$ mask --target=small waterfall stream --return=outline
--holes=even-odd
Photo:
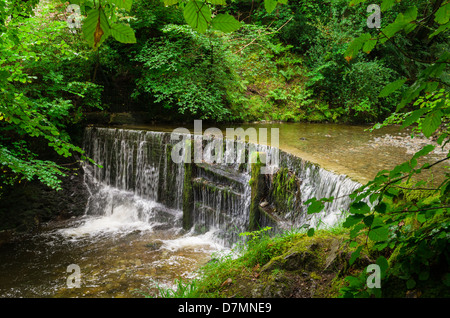
[[[87,156],[97,164],[84,163],[85,183],[90,193],[84,217],[53,223],[41,233],[22,237],[18,241],[2,246],[0,258],[9,262],[0,263],[0,277],[0,297],[137,297],[136,290],[146,292],[157,283],[162,286],[172,284],[175,278],[188,278],[215,253],[225,251],[241,238],[240,233],[248,230],[251,219],[251,210],[256,205],[260,212],[258,223],[260,227],[269,226],[280,229],[288,227],[319,223],[334,224],[350,203],[347,195],[361,185],[344,176],[332,173],[298,157],[269,146],[244,143],[242,148],[246,159],[244,163],[233,162],[234,153],[225,151],[226,163],[211,163],[211,149],[205,152],[203,162],[189,164],[175,163],[170,155],[175,144],[170,133],[132,129],[89,127],[85,129],[84,148]],[[264,186],[258,202],[252,202],[252,164],[248,161],[250,148],[266,155],[269,163],[266,167],[274,173],[262,176]],[[320,215],[307,215],[304,202],[312,197],[329,197],[340,198],[326,205],[326,211]],[[66,281],[68,274],[66,269],[69,264],[80,265],[83,283],[80,288],[67,288]],[[225,145],[236,147],[237,141],[226,140]]]
[[[131,217],[155,227],[181,230],[183,225],[183,188],[186,189],[186,181],[192,194],[191,221],[192,230],[196,233],[204,233],[210,230],[216,231],[216,237],[221,243],[226,245],[236,241],[239,233],[246,231],[248,227],[251,190],[249,183],[251,176],[251,165],[249,160],[242,164],[229,159],[230,152],[223,152],[226,159],[221,163],[212,162],[210,144],[203,143],[204,153],[202,163],[192,164],[190,180],[184,180],[185,168],[184,163],[173,163],[171,152],[176,142],[170,139],[170,133],[140,130],[90,127],[86,129],[85,140],[86,155],[94,160],[98,165],[89,164],[85,167],[88,185],[92,194],[87,206],[86,215],[113,215],[123,207],[132,206],[136,212]],[[342,210],[347,209],[350,202],[347,195],[361,185],[342,175],[337,175],[292,155],[270,146],[245,143],[243,148],[231,148],[230,144],[239,142],[226,140],[227,149],[243,149],[247,160],[252,150],[266,154],[267,167],[274,169],[274,163],[293,174],[299,186],[294,190],[298,193],[289,200],[288,211],[274,215],[275,219],[288,226],[297,226],[307,222],[316,224],[320,221],[331,226],[338,221]],[[324,213],[312,216],[307,214],[303,202],[313,197],[321,198],[332,196],[339,199],[327,204]],[[265,180],[269,189],[287,186],[284,184],[277,184],[272,174],[267,174]],[[261,226],[266,224],[261,220]]]

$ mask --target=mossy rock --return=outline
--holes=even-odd
[[[338,270],[343,267],[343,261],[340,265],[340,261],[346,258],[347,253],[342,253],[345,248],[343,244],[343,240],[341,237],[325,236],[315,236],[311,237],[303,236],[302,239],[295,243],[288,251],[281,255],[273,258],[266,264],[261,269],[262,272],[269,272],[275,270],[275,269],[289,271],[306,272],[317,272],[329,270]]]

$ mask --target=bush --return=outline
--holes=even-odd
[[[142,66],[142,75],[136,80],[137,87],[132,96],[137,97],[143,93],[151,95],[157,104],[160,104],[166,108],[174,108],[178,113],[195,115],[202,119],[209,119],[220,121],[227,119],[230,114],[226,92],[228,87],[234,85],[227,53],[221,40],[212,33],[205,35],[199,34],[187,26],[169,25],[163,28],[164,36],[148,40],[134,60]]]

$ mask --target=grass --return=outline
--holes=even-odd
[[[290,248],[303,239],[307,237],[305,228],[292,228],[273,235],[269,234],[271,228],[265,228],[258,231],[241,233],[241,236],[247,237],[246,243],[240,243],[235,246],[230,253],[224,254],[213,254],[210,261],[198,270],[199,278],[194,279],[187,281],[180,279],[176,279],[174,287],[165,287],[155,284],[160,298],[213,298],[228,297],[221,292],[232,282],[235,282],[244,277],[248,277],[254,274],[265,264],[273,258],[281,255],[287,252]],[[320,229],[315,232],[314,236],[331,236],[344,234],[347,230],[340,225],[338,226]],[[278,275],[283,274],[283,270],[275,270],[270,274],[274,277]],[[140,293],[147,297],[154,297],[149,294]]]

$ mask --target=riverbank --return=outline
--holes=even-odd
[[[376,259],[381,255],[387,259],[389,268],[386,275],[382,277],[380,287],[375,294],[384,298],[450,298],[450,291],[443,280],[445,275],[445,260],[439,258],[429,263],[430,268],[436,270],[426,279],[418,280],[416,286],[408,286],[406,279],[399,274],[403,265],[400,255],[400,247],[385,250],[381,253],[370,243],[364,246],[358,259],[350,264],[351,255],[357,249],[349,243],[350,230],[340,226],[335,228],[320,230],[310,237],[305,231],[291,231],[272,237],[265,234],[263,230],[253,235],[249,244],[240,247],[238,258],[235,253],[214,257],[198,271],[199,278],[189,281],[178,280],[173,288],[160,288],[158,297],[195,298],[334,298],[349,297],[354,293],[364,298],[374,293],[366,283],[373,280],[368,276],[373,273],[367,270],[368,266],[376,263]],[[409,253],[414,251],[410,248]]]

